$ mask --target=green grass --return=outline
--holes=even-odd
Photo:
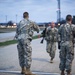
[[[1,33],[6,33],[4,32],[0,32]]]
[[[8,45],[17,43],[17,41],[15,40],[8,40],[10,41],[0,42],[0,46],[7,46]]]
[[[8,40],[10,41],[0,42],[0,46],[5,46],[13,44],[16,44],[17,42],[17,40]],[[37,36],[33,36],[33,39],[37,39],[40,38],[40,35],[35,35]]]

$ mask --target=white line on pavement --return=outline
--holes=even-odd
[[[40,72],[32,72],[35,74],[39,74],[50,75],[61,75],[57,73],[52,73]],[[10,71],[0,70],[0,73],[20,73],[20,71]]]

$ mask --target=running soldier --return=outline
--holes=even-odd
[[[20,21],[19,25],[17,26],[16,33],[16,37],[18,41],[17,49],[18,49],[19,62],[22,69],[21,74],[31,75],[35,75],[33,74],[32,73],[30,70],[32,60],[31,55],[32,57],[32,49],[30,45],[31,41],[32,41],[33,31],[34,30],[38,32],[39,32],[39,27],[36,25],[37,24],[29,20],[29,16],[28,12],[24,12],[23,15],[23,17],[24,19]]]
[[[67,15],[66,18],[66,23],[61,25],[58,31],[58,33],[60,36],[60,42],[61,40],[60,47],[60,56],[59,54],[60,59],[60,63],[59,67],[61,71],[61,75],[65,75],[64,71],[66,70],[67,74],[67,75],[71,75],[71,72],[72,62],[74,58],[74,48],[73,44],[75,44],[73,42],[75,30],[75,27],[72,23],[72,16],[71,15]]]
[[[46,33],[47,33],[45,38],[47,42],[47,44],[46,49],[50,56],[51,57],[50,62],[51,63],[53,63],[53,58],[54,60],[56,50],[56,46],[57,36],[58,30],[55,26],[55,23],[53,22],[52,21],[51,26],[48,27]]]

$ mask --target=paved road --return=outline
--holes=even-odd
[[[13,40],[16,33],[15,30],[14,32],[4,33],[0,33],[0,42],[5,42],[6,41]],[[42,31],[38,32],[40,33],[34,32],[34,36],[37,35],[41,34]]]
[[[51,74],[47,74],[45,73],[52,73],[53,75],[60,75],[58,74],[53,74],[54,73],[60,73],[59,66],[59,51],[57,48],[56,54],[56,58],[55,56],[54,62],[52,65],[50,62],[50,58],[45,49],[46,49],[46,44],[45,40],[43,44],[40,44],[41,38],[39,39],[33,40],[31,44],[32,46],[33,51],[32,54],[32,60],[33,58],[31,69],[33,72],[39,75],[42,73],[43,74],[44,72],[45,74],[45,75],[49,75]],[[1,75],[20,75],[20,71],[21,69],[19,65],[18,58],[18,54],[16,46],[18,44],[13,44],[15,45],[3,46],[5,47],[0,47],[0,72],[1,70],[0,74]],[[75,74],[75,65],[74,62],[75,64],[75,60],[74,58],[72,69],[72,73]],[[7,72],[7,71],[10,73],[1,73],[3,71]],[[57,47],[57,44],[56,45]],[[14,72],[11,72],[12,71]]]
[[[15,30],[14,32],[4,33],[0,33],[0,42],[4,42],[10,40],[12,40],[13,39],[15,35]]]

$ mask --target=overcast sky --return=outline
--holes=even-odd
[[[30,19],[36,22],[48,22],[55,21],[56,23],[57,19],[57,11],[56,13],[57,9],[58,6],[57,5],[57,0],[0,0],[0,22],[6,22],[6,15],[7,17],[7,21],[11,20],[15,22],[16,22],[16,14],[17,16],[17,22],[19,22],[22,18],[22,16],[23,12],[28,11],[30,16]],[[64,18],[66,18],[64,17],[68,14],[75,15],[75,0],[61,0],[61,17]]]

